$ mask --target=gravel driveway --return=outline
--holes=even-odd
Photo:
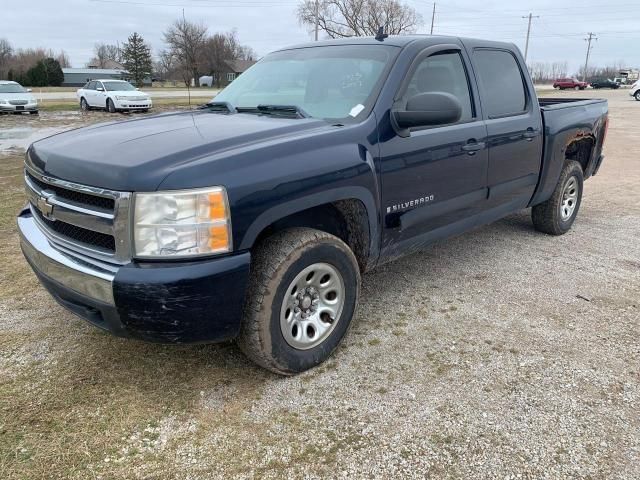
[[[528,210],[379,268],[364,277],[361,305],[353,327],[339,351],[322,367],[292,378],[278,378],[250,364],[233,345],[168,347],[111,338],[62,310],[43,292],[19,255],[13,217],[21,201],[20,150],[0,155],[2,197],[0,301],[0,470],[3,478],[461,478],[536,478],[640,479],[640,104],[621,91],[569,92],[562,96],[605,96],[610,99],[611,123],[601,173],[586,182],[580,214],[571,232],[559,238],[534,232]],[[0,129],[16,121],[0,119]]]

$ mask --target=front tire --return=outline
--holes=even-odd
[[[579,86],[575,86],[574,89],[576,91],[580,90],[581,88]]]
[[[117,111],[114,103],[112,99],[109,98],[108,100],[107,98],[106,109],[109,113],[116,113],[116,111]]]
[[[640,90],[638,90],[634,95],[634,97],[636,101],[640,101]]]
[[[566,163],[561,173],[555,189],[551,197],[546,201],[532,208],[532,220],[535,228],[539,231],[552,235],[561,235],[569,231],[573,224],[578,213],[581,202],[583,187],[583,173],[581,165],[578,162],[571,160]]]
[[[80,101],[80,109],[85,112],[88,112],[90,109],[89,105],[85,98],[83,96]]]
[[[339,344],[349,328],[357,305],[360,285],[360,274],[356,258],[348,246],[338,238],[325,232],[307,228],[297,228],[282,231],[268,238],[256,248],[252,260],[251,277],[245,302],[244,316],[238,343],[243,352],[257,364],[278,374],[291,375],[305,371],[325,361]]]

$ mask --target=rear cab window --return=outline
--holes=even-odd
[[[507,50],[489,49],[482,48],[474,51],[475,68],[483,94],[483,107],[490,119],[523,114],[528,111],[528,97],[521,69],[514,55]]]

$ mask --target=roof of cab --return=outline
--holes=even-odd
[[[403,48],[416,41],[428,41],[428,43],[434,45],[461,41],[463,42],[468,41],[475,45],[481,44],[484,46],[505,47],[514,48],[514,43],[459,37],[455,36],[423,35],[414,34],[416,35],[396,35],[390,36],[382,40],[378,40],[374,37],[350,37],[303,43],[279,49],[279,51],[304,48],[323,46],[352,45],[382,45],[393,46]]]

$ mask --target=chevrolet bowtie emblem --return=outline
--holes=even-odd
[[[37,208],[38,208],[45,218],[48,218],[52,215],[54,206],[49,202],[47,198],[45,197],[40,196],[37,200]]]

